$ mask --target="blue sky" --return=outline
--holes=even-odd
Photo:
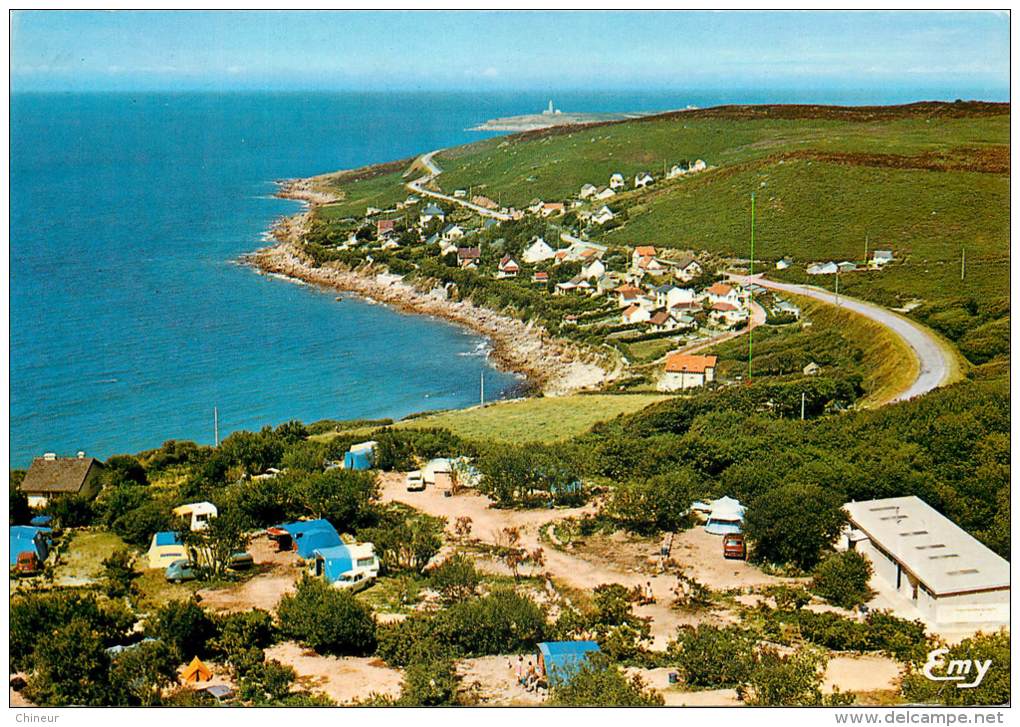
[[[378,12],[218,13],[198,12],[109,12],[15,11],[12,22],[12,75],[14,90],[322,89],[397,90],[713,89],[728,88],[919,89],[932,97],[1009,99],[1009,18],[1003,13],[876,13],[729,13]]]

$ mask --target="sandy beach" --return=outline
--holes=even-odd
[[[302,251],[299,243],[304,233],[315,205],[327,202],[326,195],[314,189],[311,180],[290,180],[282,185],[279,196],[308,202],[310,210],[278,220],[271,230],[277,244],[256,251],[243,259],[264,273],[280,275],[339,291],[348,292],[392,306],[402,311],[435,316],[466,327],[492,341],[492,360],[502,369],[522,374],[545,395],[555,396],[598,387],[611,378],[596,355],[551,335],[541,326],[504,315],[466,301],[445,300],[386,273],[384,269],[367,266],[350,269],[339,263],[328,263],[318,267]]]

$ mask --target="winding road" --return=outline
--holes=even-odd
[[[912,350],[919,363],[918,375],[911,385],[891,399],[890,403],[908,400],[927,393],[949,382],[956,367],[952,354],[930,331],[908,319],[880,306],[844,296],[837,297],[831,292],[813,287],[772,281],[760,276],[748,276],[729,274],[730,279],[742,284],[754,283],[769,289],[808,297],[844,308],[864,316],[888,328],[901,338]]]
[[[462,206],[475,212],[484,217],[489,217],[503,221],[511,220],[511,216],[505,213],[494,211],[460,198],[426,189],[424,185],[431,183],[443,170],[434,162],[433,157],[443,150],[437,149],[421,156],[418,160],[427,170],[427,174],[410,182],[405,185],[408,189],[418,194],[445,201]]]

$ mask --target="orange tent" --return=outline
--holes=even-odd
[[[208,681],[213,675],[210,669],[196,656],[183,671],[181,677],[184,682],[190,682],[195,683],[203,681]]]

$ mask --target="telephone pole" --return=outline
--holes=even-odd
[[[801,414],[800,419],[803,421],[805,418],[805,409],[806,393],[802,391],[801,404]]]
[[[840,305],[839,300],[839,273],[838,268],[835,275],[835,303],[838,307]]]
[[[965,277],[965,264],[966,260],[965,255],[965,248],[962,248],[961,261],[961,275],[960,277],[962,283]]]
[[[214,438],[215,446],[219,446],[218,418],[218,408],[214,406]]]
[[[484,375],[484,370],[482,370],[480,374],[480,403],[483,407],[485,403]]]
[[[750,381],[752,377],[753,337],[753,293],[750,294],[749,300],[748,337],[749,335],[748,358],[748,380]],[[755,196],[752,191],[751,198],[751,219],[750,242],[750,258],[749,273],[752,278],[754,274],[754,244],[755,222]]]

